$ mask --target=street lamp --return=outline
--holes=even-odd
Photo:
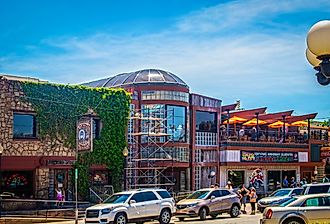
[[[127,177],[127,170],[126,172],[127,164],[127,159],[128,153],[129,155],[128,149],[126,146],[123,150],[123,153],[122,151],[124,158],[124,189],[126,192],[127,188],[127,179],[126,181]]]
[[[0,217],[1,219],[2,207],[2,169],[1,171],[2,167],[1,165],[2,157],[2,156],[4,149],[1,143],[0,146]]]
[[[307,35],[307,45],[308,47],[306,51],[306,57],[309,62],[314,68],[317,72],[316,74],[317,80],[320,84],[324,86],[330,84],[330,26],[330,20],[324,20],[320,21],[312,26]]]
[[[215,177],[216,173],[215,171],[211,171],[208,176],[208,177],[210,180],[210,185],[212,185],[212,179]]]

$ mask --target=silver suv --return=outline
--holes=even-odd
[[[125,224],[129,222],[143,223],[143,222],[158,219],[160,224],[166,224],[170,223],[171,218],[175,211],[175,201],[167,191],[163,189],[143,189],[117,193],[113,195],[103,203],[87,208],[85,215],[85,223],[97,223],[104,224],[108,223],[119,224]]]

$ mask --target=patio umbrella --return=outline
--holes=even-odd
[[[308,126],[308,122],[304,121],[298,121],[291,123],[291,126],[296,126],[303,127]]]
[[[255,118],[252,119],[244,123],[243,124],[243,125],[248,126],[256,126],[257,124],[257,119]],[[262,125],[267,124],[267,122],[263,120],[258,120],[258,125]]]
[[[229,118],[229,120],[227,118],[227,120],[223,122],[223,124],[227,124],[228,122],[229,121],[229,124],[233,124],[242,123],[246,121],[247,121],[247,119],[236,116],[232,116],[234,117]]]
[[[246,119],[241,117],[235,116],[232,117],[222,123],[224,124],[228,124],[229,121],[229,124],[234,124],[234,131],[236,134],[236,124],[238,123],[242,123],[248,120]]]
[[[279,128],[283,127],[284,122],[280,121],[277,121],[273,123],[268,125],[268,127],[273,128]],[[285,123],[285,126],[291,126],[287,123]]]

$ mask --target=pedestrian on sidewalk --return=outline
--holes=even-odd
[[[250,197],[251,210],[251,215],[255,215],[256,208],[257,196],[258,198],[256,191],[254,187],[252,187],[249,195]]]
[[[56,206],[60,206],[63,198],[62,190],[59,188],[60,189],[56,189],[56,200],[57,198]]]
[[[248,189],[244,187],[246,186],[243,184],[241,189],[240,190],[240,195],[241,203],[243,206],[243,214],[246,214],[246,205],[247,195],[250,193]]]

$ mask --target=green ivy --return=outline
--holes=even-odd
[[[93,152],[79,153],[78,160],[75,164],[79,174],[78,183],[79,192],[81,197],[86,198],[89,186],[89,169],[92,164],[101,164],[106,165],[110,172],[112,177],[114,188],[117,191],[121,189],[121,179],[123,172],[123,158],[122,151],[127,145],[126,137],[127,119],[129,115],[130,95],[124,89],[94,88],[76,85],[65,85],[44,83],[22,82],[19,86],[24,93],[23,99],[31,104],[36,113],[36,117],[38,128],[38,136],[42,139],[50,139],[54,146],[59,143],[74,150],[76,146],[76,123],[78,119],[92,109],[101,120],[102,124],[101,134],[99,139],[94,139],[93,146]]]

